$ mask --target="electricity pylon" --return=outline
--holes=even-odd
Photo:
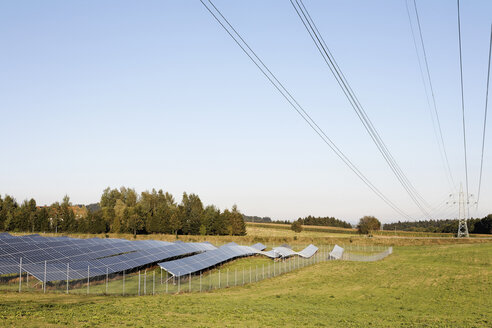
[[[457,236],[459,238],[465,237],[469,237],[469,234],[467,224],[467,214],[466,214],[468,209],[469,203],[468,196],[466,200],[465,199],[463,191],[462,184],[460,184],[459,201],[459,213],[458,218],[459,222]]]
[[[465,237],[469,237],[469,234],[467,225],[467,221],[469,213],[470,197],[473,197],[473,195],[467,195],[466,200],[463,190],[462,184],[460,184],[460,189],[458,195],[458,201],[453,201],[449,203],[458,204],[458,226],[457,237],[460,238]],[[452,193],[449,197],[453,197]]]

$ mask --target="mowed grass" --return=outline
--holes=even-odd
[[[69,325],[73,327],[112,326],[145,327],[215,327],[219,326],[236,327],[405,327],[492,327],[492,243],[477,244],[468,244],[396,247],[394,254],[381,261],[368,263],[336,261],[324,262],[256,283],[204,293],[131,297],[73,295],[31,293],[19,294],[14,292],[1,294],[0,311],[0,326],[25,327],[49,327]],[[229,269],[241,264],[241,259],[229,264]]]

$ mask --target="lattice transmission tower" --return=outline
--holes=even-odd
[[[457,237],[460,238],[465,237],[469,237],[469,233],[467,224],[467,220],[469,216],[470,199],[474,195],[464,195],[462,184],[460,184],[460,189],[458,195],[458,201],[455,200],[450,203],[458,205],[458,226]],[[452,196],[454,195],[449,195]]]

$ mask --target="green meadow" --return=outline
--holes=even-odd
[[[375,262],[356,262],[336,261],[322,262],[272,278],[240,286],[200,292],[143,296],[96,296],[80,294],[2,292],[0,306],[0,326],[11,327],[45,327],[66,326],[79,327],[116,326],[139,327],[302,327],[492,327],[492,243],[409,246],[395,247],[393,254],[381,261]],[[251,258],[233,261],[220,269],[229,271],[265,264],[263,259]]]

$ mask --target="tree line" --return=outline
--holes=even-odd
[[[447,219],[445,220],[431,220],[409,221],[399,221],[395,223],[383,224],[383,230],[399,230],[406,231],[425,232],[448,233],[457,233],[459,222],[455,219]],[[492,234],[492,213],[483,218],[472,218],[467,221],[468,229],[470,233],[487,234]]]
[[[37,206],[35,199],[26,200],[19,204],[12,196],[6,195],[0,198],[0,230],[24,232],[41,232],[120,233],[145,234],[155,233],[201,235],[246,235],[246,228],[242,213],[238,210],[236,204],[230,209],[221,211],[213,205],[204,206],[198,195],[183,193],[182,201],[178,204],[170,193],[160,190],[144,191],[139,194],[132,188],[122,187],[118,189],[107,188],[103,191],[98,206],[92,203],[89,207],[72,205],[69,197],[65,196],[61,202],[57,202],[47,206]]]
[[[348,228],[352,228],[351,224],[345,221],[331,217],[314,217],[310,215],[306,217],[302,218],[298,218],[298,219],[294,221],[286,220],[273,220],[269,217],[249,216],[244,215],[245,222],[265,223],[282,224],[291,224],[298,221],[301,225],[305,225],[326,226]]]
[[[304,218],[300,218],[296,221],[298,221],[303,225],[329,226],[334,227],[348,228],[352,228],[351,224],[345,221],[331,217],[314,217],[310,215]]]

